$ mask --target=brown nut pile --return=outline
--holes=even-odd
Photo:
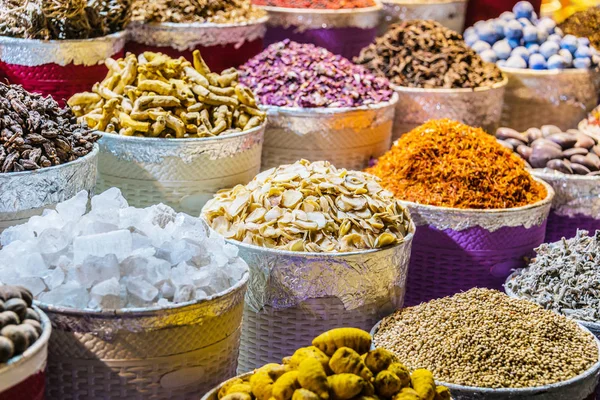
[[[133,7],[133,21],[154,22],[193,23],[240,23],[258,19],[266,16],[266,12],[252,5],[250,0],[150,0],[134,0]]]
[[[363,172],[338,169],[325,161],[311,163],[305,159],[292,164],[270,169],[259,174],[250,183],[219,192],[203,207],[203,216],[212,228],[227,238],[258,246],[291,251],[318,252],[346,252],[383,247],[401,242],[414,229],[408,212],[391,194],[380,186],[378,178]]]
[[[45,98],[37,94],[29,93],[20,86],[0,83],[0,172],[4,173],[38,169],[63,164],[88,154],[93,148],[94,143],[100,137],[83,125],[79,124],[69,108],[60,108],[57,102],[49,96]]]
[[[31,308],[33,297],[30,291],[20,286],[0,286],[0,364],[5,363],[13,357],[21,354],[28,348],[32,346],[42,333],[41,319],[37,312]]]
[[[528,388],[561,382],[575,377],[591,368],[598,360],[598,350],[594,336],[584,330],[574,321],[526,300],[515,299],[495,290],[475,288],[468,291],[400,310],[383,320],[374,337],[374,345],[390,351],[409,368],[427,368],[433,373],[437,381],[473,387],[498,388]]]
[[[477,53],[468,47],[460,34],[449,29],[434,21],[426,20],[411,20],[392,25],[389,30],[372,44],[362,50],[359,56],[354,59],[355,63],[364,66],[375,73],[388,78],[393,84],[405,87],[428,88],[465,88],[488,87],[503,80],[502,72],[495,64],[484,62]]]
[[[292,356],[284,358],[282,364],[270,363],[256,370],[248,377],[230,379],[220,387],[217,396],[218,400],[317,400],[321,399],[342,400],[358,399],[363,400],[451,400],[449,388],[436,385],[432,373],[422,368],[411,372],[388,351],[383,349],[370,350],[371,338],[369,333],[356,328],[338,328],[323,333],[314,339],[311,346],[299,348]]]
[[[568,174],[600,176],[600,145],[597,139],[576,129],[570,129],[565,132],[553,125],[545,125],[540,128],[531,128],[522,133],[510,128],[502,127],[496,131],[496,137],[501,144],[517,153],[527,162],[529,167],[536,168],[547,168]]]
[[[259,110],[252,91],[238,82],[238,72],[235,68],[226,69],[220,74],[211,72],[201,57],[199,51],[194,51],[193,65],[184,58],[174,59],[160,53],[145,52],[138,57],[130,54],[124,59],[105,61],[110,71],[103,81],[94,85],[92,92],[77,93],[67,101],[81,122],[96,130],[128,136],[175,138],[188,138],[209,137],[244,131],[260,126],[265,120],[266,114]]]

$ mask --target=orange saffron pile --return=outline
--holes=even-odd
[[[398,199],[423,204],[465,209],[495,209],[519,207],[535,203],[544,199],[548,195],[545,187],[534,180],[519,157],[498,143],[495,138],[482,130],[450,120],[449,119],[430,121],[403,135],[390,150],[379,159],[377,164],[366,171],[382,178],[382,186],[394,193]]]

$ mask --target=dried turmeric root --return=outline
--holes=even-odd
[[[272,395],[276,400],[290,400],[297,389],[301,388],[298,378],[299,372],[297,371],[291,371],[283,374],[280,378],[276,380],[273,386]]]
[[[227,395],[235,393],[245,393],[249,395],[253,394],[252,393],[251,385],[247,382],[243,382],[243,383],[232,384],[226,392],[226,396]]]
[[[412,373],[411,377],[411,381],[413,389],[418,393],[419,397],[423,400],[434,400],[436,392],[436,387],[435,383],[434,378],[431,372],[425,369],[417,369]]]
[[[323,366],[328,373],[329,369],[329,364],[330,358],[324,353],[315,346],[309,346],[307,347],[299,348],[292,356],[289,360],[289,366],[294,369],[298,368],[298,367],[303,360],[307,358],[313,358],[318,360]]]
[[[295,390],[292,397],[292,400],[319,400],[319,396],[309,390],[301,388],[296,390]]]
[[[451,394],[448,388],[444,386],[436,386],[436,389],[435,400],[451,400]]]
[[[392,400],[422,400],[422,399],[419,395],[414,389],[410,388],[403,388],[398,394],[394,396]]]
[[[237,393],[232,393],[227,395],[222,398],[224,400],[252,400],[252,399],[251,395],[246,393],[236,392]]]
[[[280,377],[278,374],[283,368],[280,364],[267,364],[256,371],[250,378],[250,382],[252,393],[256,398],[258,400],[269,400],[272,396],[273,387],[275,380]]]
[[[299,371],[298,380],[302,388],[303,388],[315,393],[322,399],[327,400],[329,399],[329,386],[326,373],[321,363],[317,360],[313,358],[307,358],[299,364],[298,373]]]
[[[236,378],[229,381],[222,386],[219,390],[218,394],[218,398],[219,400],[223,397],[228,394],[229,388],[230,388],[234,385],[239,384],[243,384],[244,382],[241,378]]]
[[[367,367],[357,352],[347,347],[341,347],[334,353],[329,362],[330,369],[337,374],[346,373],[351,373],[359,376],[369,382],[373,377],[373,374]]]
[[[366,354],[365,361],[366,366],[372,371],[375,375],[382,371],[387,369],[393,363],[397,361],[397,357],[388,351],[382,348],[378,348],[378,349],[371,351]]]
[[[323,351],[326,355],[331,356],[341,347],[348,347],[360,354],[368,352],[371,345],[371,337],[369,333],[360,329],[354,328],[337,328],[324,333],[315,338],[312,343],[313,345]]]
[[[349,400],[360,394],[365,385],[365,380],[356,375],[347,373],[333,375],[328,377],[328,381],[332,395],[332,400]]]
[[[375,379],[374,386],[377,394],[381,397],[388,398],[399,392],[401,390],[402,386],[401,380],[393,373],[389,371],[382,371],[377,374]]]
[[[404,387],[408,386],[411,382],[410,373],[407,367],[400,363],[391,363],[387,370],[393,373],[400,379],[402,387]]]

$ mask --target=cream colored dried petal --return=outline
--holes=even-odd
[[[257,208],[248,215],[245,219],[246,222],[256,222],[264,220],[265,215],[267,211],[265,208],[259,207],[261,208]]]
[[[279,218],[283,215],[283,210],[279,207],[275,207],[267,211],[267,212],[264,217],[265,221],[274,221]]]
[[[388,232],[385,232],[380,235],[377,238],[374,245],[377,249],[378,248],[384,247],[395,242],[396,238],[394,235]]]
[[[300,191],[294,190],[285,190],[282,195],[281,204],[283,207],[290,208],[295,208],[302,200],[304,196],[303,195]]]

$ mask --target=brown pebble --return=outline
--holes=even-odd
[[[543,138],[543,135],[540,129],[536,128],[530,128],[525,132],[530,143],[538,139]]]
[[[571,156],[579,154],[580,155],[584,155],[584,156],[588,154],[588,150],[584,148],[578,148],[574,147],[576,148],[567,149],[563,151],[563,156],[567,158],[570,158]]]
[[[503,139],[507,142],[513,145],[513,148],[517,148],[519,146],[525,146],[526,144],[526,142],[512,138],[507,138],[509,139]]]
[[[42,325],[37,321],[32,319],[28,319],[24,321],[23,322],[24,325],[29,325],[33,327],[39,335],[41,335],[43,331],[43,329]]]
[[[577,141],[574,146],[577,148],[584,148],[589,149],[593,147],[596,143],[591,137],[585,134],[581,133],[575,136],[577,137]]]
[[[5,337],[1,336],[0,337],[0,364],[5,363],[12,358],[12,357],[14,353],[14,346],[11,340]]]
[[[530,155],[531,157],[532,149],[531,148],[525,145],[520,145],[522,146],[518,146],[516,150],[523,159],[528,160],[529,160]]]
[[[538,146],[532,148],[532,152],[528,160],[533,168],[544,168],[550,160],[562,158],[562,150],[558,149],[551,146]]]
[[[519,141],[524,143],[523,144],[529,143],[528,142],[528,140],[526,136],[513,129],[505,127],[502,127],[497,129],[496,133],[496,137],[499,139],[503,140],[514,139]]]
[[[540,138],[542,139],[538,139],[533,142],[529,145],[533,148],[538,147],[545,147],[550,146],[560,150],[562,150],[562,147],[558,144],[554,142],[544,138]]]
[[[589,162],[595,166],[596,167],[592,170],[600,170],[600,157],[594,153],[589,153],[585,156],[588,161]]]
[[[572,134],[568,133],[556,133],[558,134],[553,134],[547,137],[547,139],[561,146],[562,149],[567,149],[572,147],[576,144],[578,140],[576,136]]]
[[[498,140],[498,143],[512,151],[514,151],[514,146],[510,143],[506,141],[502,140]]]
[[[18,325],[10,325],[6,326],[0,330],[0,335],[1,335],[11,340],[14,346],[14,354],[17,355],[21,354],[27,349],[29,345],[28,340],[28,336],[20,329]]]
[[[545,125],[541,127],[541,131],[544,137],[546,137],[556,133],[561,133],[562,131],[559,127],[552,125]]]
[[[574,162],[571,162],[571,168],[575,174],[582,175],[586,175],[590,174],[591,171],[585,166]]]
[[[590,159],[589,160],[587,156],[578,155],[574,155],[570,158],[570,162],[580,164],[586,167],[588,170],[593,171],[598,170],[598,168],[594,162],[594,161]]]
[[[5,302],[5,308],[6,310],[15,312],[19,317],[20,321],[24,320],[25,318],[28,307],[26,302],[23,299],[19,298],[13,298]]]
[[[566,174],[571,174],[574,172],[571,168],[565,161],[557,159],[554,159],[547,162],[546,167]]]
[[[597,145],[593,147],[591,151],[595,153],[596,155],[600,156],[600,145]]]

